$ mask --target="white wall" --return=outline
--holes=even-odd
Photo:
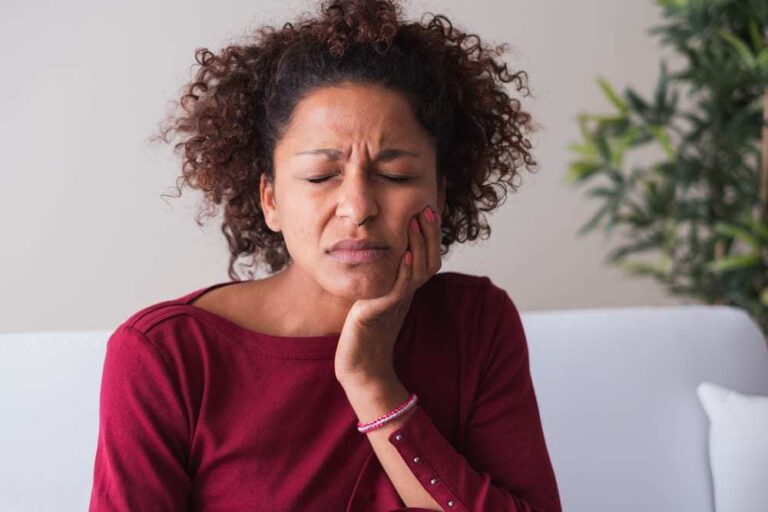
[[[303,10],[315,11],[314,2],[292,0],[208,2],[148,1],[99,2],[92,0],[29,2],[7,1],[0,3],[0,45],[3,49],[0,88],[0,147],[4,158],[1,172],[0,331],[113,327],[140,307],[228,279],[226,243],[214,219],[202,231],[193,220],[198,198],[187,190],[181,199],[162,199],[160,194],[173,192],[179,166],[168,146],[149,146],[146,142],[189,74],[197,47],[219,48],[257,24],[281,24]],[[518,54],[510,57],[512,68],[526,69],[534,97],[522,101],[544,127],[533,139],[539,172],[523,174],[523,187],[489,218],[494,232],[489,240],[453,249],[442,269],[487,275],[507,289],[521,310],[680,303],[652,281],[630,278],[602,263],[607,251],[617,244],[598,233],[580,239],[574,234],[596,208],[580,191],[563,184],[569,153],[565,146],[578,139],[576,112],[610,110],[594,80],[600,74],[621,89],[628,84],[647,94],[656,82],[660,49],[646,31],[661,20],[660,10],[650,1],[587,0],[572,2],[560,0],[409,1],[406,11],[413,17],[427,11],[445,13],[457,25],[497,42],[509,41]]]

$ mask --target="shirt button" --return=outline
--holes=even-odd
[[[454,506],[454,502],[453,500],[449,500],[451,501],[447,501],[449,502],[447,503],[449,507],[453,507]]]
[[[413,462],[415,463],[419,463],[421,459],[419,459],[421,458],[417,456],[413,458]]]
[[[438,483],[438,479],[436,478],[432,478],[430,481],[431,484],[434,485]]]
[[[395,437],[396,440],[398,441],[402,440],[403,436],[402,434],[397,434]]]

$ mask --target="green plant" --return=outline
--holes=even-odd
[[[746,309],[768,334],[768,4],[763,0],[656,0],[663,11],[665,23],[649,30],[685,56],[686,67],[672,74],[662,59],[659,78],[652,99],[647,100],[629,87],[620,94],[604,79],[598,78],[598,84],[616,112],[606,115],[582,113],[577,117],[583,141],[568,145],[575,155],[566,175],[567,182],[576,185],[591,184],[587,194],[603,203],[592,217],[579,231],[580,236],[602,225],[608,234],[616,227],[625,228],[622,244],[608,254],[607,261],[635,275],[649,276],[663,283],[671,294],[692,297],[705,303],[734,305]],[[640,165],[626,163],[628,152],[650,145],[662,154],[657,161]],[[653,261],[628,258],[641,252],[657,258]]]

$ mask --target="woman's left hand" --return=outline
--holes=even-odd
[[[335,376],[343,386],[363,385],[395,377],[393,357],[395,343],[411,304],[414,292],[441,268],[440,244],[441,240],[440,217],[428,206],[408,222],[408,249],[401,260],[397,278],[390,292],[385,295],[371,299],[362,299],[355,302],[349,312],[341,333],[335,356]],[[409,252],[413,255],[410,265],[404,260]]]

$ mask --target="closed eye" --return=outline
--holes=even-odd
[[[380,174],[381,177],[388,181],[395,183],[400,183],[408,181],[414,178],[407,176],[398,176],[386,175]],[[334,176],[323,176],[325,177],[313,178],[309,178],[305,181],[316,184],[323,183]]]
[[[394,182],[399,183],[411,180],[412,179],[411,177],[401,176],[395,176],[383,175],[381,176],[388,180]]]

